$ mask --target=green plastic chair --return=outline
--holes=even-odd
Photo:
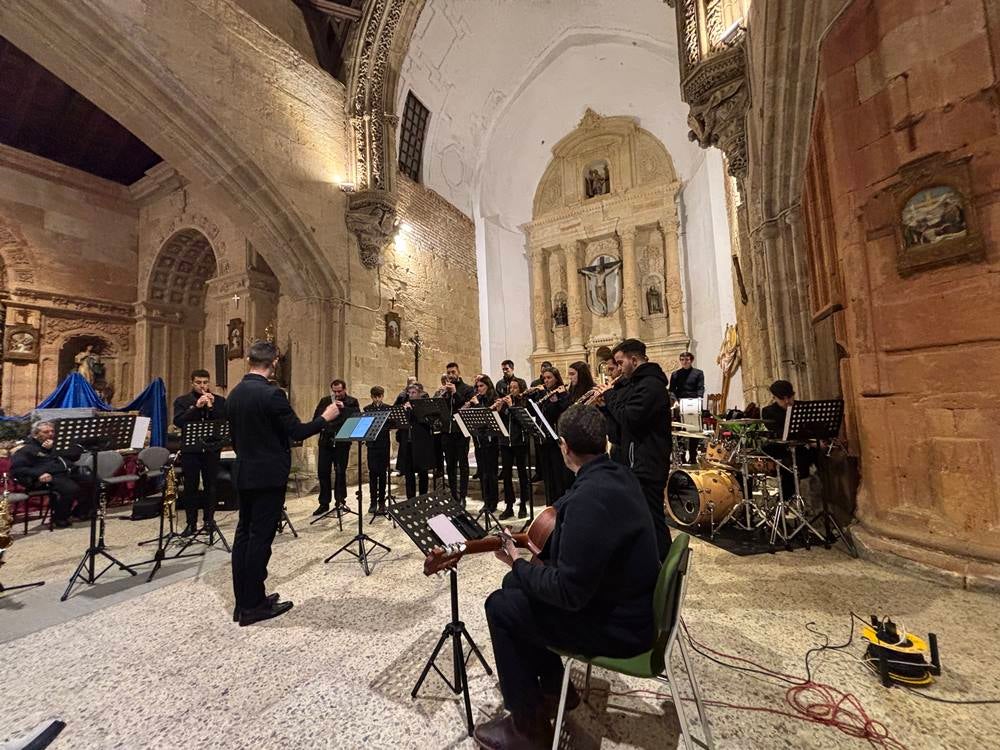
[[[589,690],[591,669],[595,666],[629,676],[656,680],[669,686],[679,721],[685,748],[694,750],[695,744],[711,750],[715,747],[701,694],[683,638],[678,638],[680,618],[687,580],[686,575],[690,553],[688,533],[680,533],[673,541],[658,577],[654,595],[654,615],[657,628],[657,634],[652,649],[627,659],[598,656],[589,657],[553,650],[566,660],[559,705],[555,725],[552,749],[558,750],[571,672],[572,661],[587,664],[585,698]],[[671,665],[670,660],[675,644],[679,647],[681,656],[696,703],[698,718],[704,741],[692,736],[684,710],[682,700]]]

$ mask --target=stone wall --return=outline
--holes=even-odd
[[[852,433],[860,447],[862,481],[857,512],[867,538],[878,536],[898,554],[951,570],[969,584],[1000,580],[1000,450],[993,434],[1000,419],[997,395],[1000,390],[1000,237],[998,61],[1000,57],[1000,19],[995,5],[974,0],[921,4],[856,0],[835,25],[820,50],[820,87],[804,203],[812,267],[814,314],[832,314],[846,357],[841,363]],[[942,186],[963,201],[963,215],[944,240],[912,239],[903,231],[906,201],[930,186]],[[993,562],[992,568],[969,558]]]
[[[39,356],[36,363],[11,359],[4,364],[2,405],[7,414],[21,414],[34,406],[57,385],[60,375],[60,352],[63,348],[83,350],[82,336],[102,347],[109,382],[115,383],[115,401],[129,400],[134,393],[132,379],[134,352],[131,330],[132,303],[136,300],[137,236],[136,209],[124,187],[20,151],[0,146],[0,251],[6,276],[6,325],[29,325],[40,330]]]

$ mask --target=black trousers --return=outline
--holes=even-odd
[[[480,443],[477,453],[477,465],[479,473],[482,495],[485,507],[491,510],[496,510],[499,499],[499,445],[494,441]]]
[[[78,515],[82,515],[83,510],[89,508],[89,501],[83,498],[80,485],[68,476],[64,474],[57,474],[52,476],[51,482],[44,484],[39,484],[34,489],[50,489],[52,493],[49,499],[49,503],[53,521],[63,522],[69,520],[70,512],[74,498],[80,498],[77,503]]]
[[[370,498],[370,504],[378,506],[384,505],[386,498],[387,481],[390,458],[388,451],[373,450],[369,447],[368,454],[368,467]]]
[[[541,472],[546,494],[546,503],[551,506],[562,496],[575,480],[575,476],[566,466],[558,443],[549,440],[538,447],[538,464],[543,468]]]
[[[428,490],[428,472],[425,468],[418,470],[410,470],[404,474],[405,487],[407,499],[411,499],[418,494],[418,479],[419,481],[419,494],[426,494]]]
[[[331,446],[326,438],[321,435],[317,460],[318,477],[320,486],[319,501],[320,505],[328,506],[331,501],[331,494],[338,504],[345,503],[347,495],[347,468],[350,456],[351,443],[347,442],[337,443]],[[331,469],[335,476],[331,484]]]
[[[667,524],[664,503],[666,480],[650,480],[639,477],[639,482],[651,514],[657,543],[660,561],[665,560],[671,544],[671,536]]]
[[[504,488],[504,496],[507,507],[511,507],[514,501],[513,473],[515,466],[518,472],[520,495],[520,507],[526,507],[530,496],[531,485],[527,467],[527,445],[520,445],[516,446],[501,446],[502,479]]]
[[[233,541],[231,557],[234,593],[237,607],[241,609],[250,609],[262,605],[265,599],[264,583],[267,577],[267,567],[271,554],[271,547],[280,521],[285,499],[286,487],[282,486],[273,488],[239,490],[239,518]]]
[[[468,494],[469,470],[468,452],[469,448],[469,439],[464,437],[460,432],[455,432],[444,435],[442,441],[445,453],[449,486],[453,499],[463,505]]]
[[[183,473],[183,501],[185,509],[187,526],[196,526],[199,508],[203,509],[203,519],[206,524],[214,521],[215,495],[215,484],[219,463],[219,452],[196,453],[181,453],[181,465]]]

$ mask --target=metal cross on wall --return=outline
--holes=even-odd
[[[415,335],[409,339],[410,343],[414,345],[414,377],[419,381],[419,364],[422,347],[422,341],[419,335],[419,332],[415,332]]]

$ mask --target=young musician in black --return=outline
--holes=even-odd
[[[473,432],[476,448],[477,466],[480,479],[481,492],[485,511],[496,512],[498,502],[499,435],[495,433]],[[462,408],[474,407],[491,408],[497,400],[496,392],[489,375],[479,374],[474,381],[475,394]]]
[[[664,493],[670,468],[671,430],[668,379],[659,364],[647,361],[645,344],[637,339],[625,339],[612,351],[622,374],[628,381],[624,387],[604,389],[603,395],[607,411],[621,429],[622,454],[626,463],[637,477],[645,495],[656,531],[661,560],[665,558],[670,544],[670,535],[666,523],[664,507]]]
[[[402,404],[408,413],[410,428],[397,430],[398,453],[397,458],[397,469],[404,477],[407,500],[419,494],[426,494],[428,489],[428,471],[433,468],[435,462],[433,437],[429,428],[414,419],[411,405],[413,401],[428,397],[420,383],[415,382],[407,386],[407,400]]]
[[[556,504],[556,524],[539,558],[541,564],[528,563],[509,540],[495,555],[510,567],[501,587],[487,598],[485,606],[500,687],[508,715],[477,725],[474,736],[480,747],[495,750],[548,748],[553,740],[550,721],[556,714],[563,672],[562,660],[550,647],[576,654],[630,657],[651,648],[655,634],[653,599],[660,563],[654,529],[639,484],[632,473],[606,456],[605,420],[595,406],[570,406],[559,422],[562,457],[576,478],[568,491]],[[571,683],[566,708],[573,709],[581,702]]]
[[[340,415],[325,428],[320,435],[317,462],[317,467],[320,490],[317,509],[313,513],[314,517],[328,512],[332,493],[337,506],[346,506],[347,488],[347,468],[350,457],[351,443],[344,441],[339,443],[335,442],[335,436],[348,417],[355,416],[360,413],[360,406],[357,399],[347,394],[346,383],[340,379],[333,379],[330,384],[331,395],[321,398],[314,412],[314,418],[318,417],[328,405],[336,401],[340,407]],[[334,480],[331,484],[331,468],[334,474]]]
[[[214,490],[222,445],[216,446],[182,446],[180,463],[183,474],[183,493],[182,500],[186,515],[186,526],[180,536],[187,537],[195,533],[197,528],[198,508],[202,507],[204,527],[209,529],[213,526],[215,501]],[[220,420],[225,418],[225,397],[210,392],[210,373],[204,369],[196,369],[191,374],[191,391],[175,399],[173,405],[173,424],[183,430],[187,425],[198,422]],[[202,489],[199,494],[199,479]]]
[[[783,436],[787,413],[795,401],[795,392],[792,384],[786,380],[776,380],[771,384],[769,389],[773,397],[773,402],[761,410],[761,417],[765,422],[771,437],[776,440]],[[795,480],[791,469],[792,461],[788,446],[774,443],[765,446],[765,452],[783,465],[779,470],[781,489],[784,498],[788,501],[795,493]],[[800,480],[808,477],[812,466],[816,461],[816,450],[805,446],[797,446],[795,456]]]
[[[588,393],[592,392],[595,386],[595,382],[588,365],[582,361],[572,362],[567,369],[568,381],[568,404],[573,405]]]
[[[468,459],[469,441],[453,424],[451,431],[443,434],[442,441],[447,468],[448,483],[453,499],[463,507],[465,506],[469,480],[469,463]],[[474,394],[472,387],[463,382],[458,364],[450,361],[446,368],[447,382],[443,385],[444,397],[450,399],[452,414],[461,408]]]
[[[513,485],[513,473],[515,466],[518,472],[520,499],[517,518],[526,518],[528,514],[527,506],[531,490],[527,464],[528,443],[518,423],[511,416],[511,407],[525,407],[524,388],[520,379],[514,379],[510,384],[508,394],[496,401],[497,407],[508,430],[510,438],[501,438],[500,454],[501,458],[501,474],[504,490],[505,509],[498,520],[506,520],[513,517],[514,490]]]
[[[572,475],[563,462],[558,442],[547,441],[538,447],[537,453],[541,476],[545,484],[545,491],[548,504],[554,504],[563,494],[572,482]],[[569,405],[566,389],[558,369],[551,367],[542,371],[542,391],[540,396],[535,396],[540,408],[547,421],[555,429],[562,414]]]
[[[701,370],[693,367],[694,355],[686,351],[679,355],[680,367],[671,373],[669,380],[669,391],[677,400],[694,398],[702,399],[705,391],[704,374]],[[688,439],[685,458],[690,463],[696,462],[699,441],[695,439]]]
[[[388,472],[390,460],[390,430],[384,428],[378,438],[367,446],[367,455],[370,496],[369,513],[385,513],[385,507]],[[372,402],[364,407],[363,411],[367,414],[375,412],[388,411],[391,407],[383,402],[385,391],[381,386],[373,386],[370,390]]]
[[[510,384],[515,381],[519,383],[522,393],[527,389],[527,385],[524,380],[518,377],[514,373],[514,365],[513,361],[509,359],[505,359],[501,364],[502,377],[495,384],[497,395],[502,398],[508,395],[510,391]]]
[[[291,464],[291,441],[305,439],[318,433],[340,414],[339,402],[333,401],[310,423],[301,423],[293,411],[283,390],[270,384],[279,356],[277,348],[269,342],[258,341],[251,345],[248,356],[249,372],[230,394],[226,408],[234,450],[237,455],[234,467],[234,481],[240,497],[239,519],[232,547],[232,572],[236,607],[234,617],[242,627],[280,615],[292,608],[292,602],[279,602],[277,594],[266,595],[264,585],[271,548],[281,517]]]

